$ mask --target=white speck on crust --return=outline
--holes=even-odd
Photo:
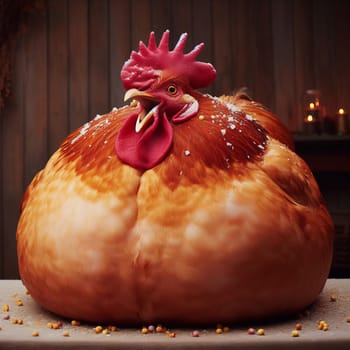
[[[118,111],[118,108],[117,107],[113,107],[112,112],[114,112]]]
[[[232,123],[230,123],[229,126],[230,129],[233,130],[236,128],[236,125]]]
[[[238,107],[231,103],[229,103],[227,102],[226,104],[230,111],[234,113],[235,112],[241,111]]]
[[[94,119],[95,120],[99,120],[102,116],[103,115],[97,114]]]
[[[188,150],[185,150],[184,153],[185,156],[188,156],[192,153]]]
[[[90,125],[88,121],[87,123],[85,123],[81,129],[79,134],[71,141],[71,144],[73,144],[82,136],[88,131]]]
[[[251,116],[252,115],[246,114],[246,116],[245,116],[247,120],[252,121],[255,119]]]
[[[222,129],[220,130],[222,135],[225,136],[226,134],[226,129]]]

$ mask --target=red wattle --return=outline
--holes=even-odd
[[[135,126],[138,114],[134,114],[127,119],[122,126],[116,138],[115,145],[115,150],[120,160],[135,168],[142,170],[146,170],[152,168],[161,162],[167,155],[172,145],[173,139],[173,133],[172,126],[164,114],[161,118],[157,113],[155,113],[153,123],[144,130],[137,132],[135,130]]]

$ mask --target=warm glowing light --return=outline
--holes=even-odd
[[[308,115],[306,118],[307,123],[308,122],[312,122],[313,120],[313,116],[312,115]]]
[[[345,110],[343,108],[339,108],[338,113],[340,115],[341,115],[345,114]]]
[[[315,105],[312,101],[309,105],[309,107],[312,111],[313,110],[315,109]]]

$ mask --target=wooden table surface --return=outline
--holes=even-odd
[[[72,326],[71,321],[63,319],[44,310],[34,302],[19,280],[0,280],[0,349],[138,349],[307,349],[350,349],[350,323],[346,321],[350,316],[350,279],[330,279],[319,297],[313,305],[300,315],[288,319],[273,322],[269,321],[242,325],[230,325],[229,331],[219,334],[215,333],[216,325],[205,329],[199,328],[199,337],[193,337],[192,332],[195,328],[168,329],[175,333],[175,337],[171,337],[166,332],[142,334],[141,328],[121,328],[108,334],[96,333],[94,329],[97,325],[82,324],[78,326]],[[251,327],[256,329],[263,328],[266,335],[249,335],[246,330]],[[299,337],[292,337],[291,333],[295,328],[296,323],[302,323],[302,329],[299,333]],[[319,330],[317,326],[320,320],[324,320],[329,326],[327,331]],[[51,327],[62,322],[61,328],[55,329],[49,327],[51,322]],[[2,310],[5,305],[9,305],[9,311]],[[33,332],[37,332],[39,336],[33,336]]]

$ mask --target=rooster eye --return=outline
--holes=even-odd
[[[171,95],[175,95],[177,93],[177,89],[176,86],[172,85],[169,85],[167,89],[167,92]]]

